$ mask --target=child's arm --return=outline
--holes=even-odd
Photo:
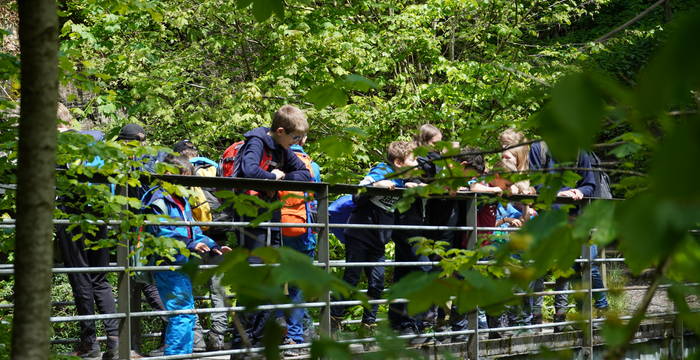
[[[501,193],[502,191],[503,190],[499,187],[492,187],[487,185],[480,182],[474,182],[474,183],[470,185],[470,190],[474,192],[493,193]]]
[[[372,183],[372,186],[377,187],[391,189],[395,189],[396,185],[392,180],[381,180]]]
[[[192,246],[188,245],[188,249],[197,251],[201,253],[207,252],[211,250],[218,251],[220,248],[218,244],[210,238],[208,236],[204,235],[199,226],[193,226],[192,229],[193,237]]]
[[[262,140],[256,137],[250,137],[243,146],[242,151],[239,155],[240,167],[240,176],[246,178],[268,179],[273,180],[277,179],[277,176],[271,172],[263,170],[260,166],[260,162],[265,151],[265,148]]]
[[[313,181],[311,174],[305,164],[290,150],[286,150],[284,153],[285,158],[285,166],[283,170],[285,174],[284,178],[285,180],[304,181]]]

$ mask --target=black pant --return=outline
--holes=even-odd
[[[152,309],[158,311],[165,310],[157,288],[155,284],[146,284],[132,281],[131,286],[131,311],[138,312],[142,310],[142,302],[141,294],[142,292],[147,302]],[[131,334],[131,346],[132,350],[139,351],[142,343],[142,331],[140,318],[131,318],[131,325],[132,329]],[[168,316],[160,316],[162,323],[160,345],[164,344],[165,329],[167,328]]]
[[[409,239],[424,235],[422,231],[408,230],[395,230],[392,236],[395,246],[395,261],[400,262],[430,262],[428,256],[417,254],[418,244],[412,244]],[[395,303],[389,305],[388,318],[393,329],[398,330],[410,329],[416,332],[421,332],[426,326],[425,322],[428,316],[426,312],[418,314],[412,316],[407,313],[407,303]],[[411,208],[406,213],[396,215],[396,223],[400,225],[424,225],[422,200],[416,200]],[[432,270],[432,266],[428,264],[421,266],[398,266],[394,268],[393,282],[396,283],[411,273],[416,271],[429,272]]]
[[[105,271],[97,273],[69,273],[68,277],[73,293],[78,315],[95,315],[95,306],[101,314],[110,314],[116,312],[115,300],[112,291],[112,286],[107,280]],[[96,250],[89,250],[84,243],[84,238],[95,241],[106,237],[106,228],[101,226],[95,235],[84,233],[80,239],[73,242],[72,238],[77,229],[69,232],[66,226],[57,226],[57,236],[66,267],[105,267],[109,265],[109,248],[103,248]],[[80,341],[85,344],[93,344],[96,340],[96,330],[94,320],[82,320],[80,324]],[[104,319],[105,329],[108,336],[118,336],[119,319]]]
[[[368,296],[372,299],[377,299],[381,298],[384,286],[384,274],[385,270],[383,266],[368,266],[364,267],[347,267],[342,279],[354,287],[358,285],[362,271],[364,270],[368,283]],[[347,239],[345,249],[347,262],[381,262],[385,260],[384,255],[384,246],[379,247],[370,245],[361,240],[346,235]],[[362,323],[367,324],[372,324],[376,322],[378,304],[373,304],[370,309],[365,309],[363,313]],[[330,313],[335,317],[343,317],[348,306],[333,306]]]
[[[245,228],[238,232],[240,243],[243,247],[251,251],[266,246],[279,247],[281,244],[281,234],[279,229],[257,228]],[[265,326],[267,322],[274,319],[274,311],[264,310],[262,311],[247,311],[239,316],[239,317],[249,339],[254,344],[262,339],[264,334]],[[236,331],[233,338],[233,344],[234,348],[239,348],[242,344],[242,340]],[[251,256],[247,259],[250,264],[259,264],[263,263],[259,257]],[[280,221],[274,219],[271,221]],[[249,219],[243,221],[249,221]]]

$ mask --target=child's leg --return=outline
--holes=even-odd
[[[166,310],[175,310],[194,309],[194,301],[192,293],[192,286],[188,276],[178,272],[172,271],[159,271],[154,274],[157,287]],[[170,317],[166,330],[164,355],[188,354],[192,353],[193,345],[193,329],[195,322],[195,315],[188,314],[175,315]]]
[[[363,262],[366,255],[366,248],[362,242],[348,236],[345,246],[346,262]],[[352,286],[356,286],[360,280],[361,268],[357,267],[346,267],[343,276],[343,280]],[[333,306],[331,309],[331,315],[337,318],[342,318],[345,314],[347,306]]]
[[[368,283],[368,296],[372,299],[381,299],[384,287],[384,275],[385,271],[384,266],[373,266],[364,268]],[[365,309],[363,313],[362,324],[375,324],[378,307],[379,305],[375,304],[369,309]],[[383,262],[385,259],[383,253],[375,252],[374,254],[368,253],[367,259],[364,261],[373,262]]]
[[[287,322],[287,337],[297,343],[303,343],[305,339],[304,314],[305,316],[306,309],[302,308],[295,308],[289,310],[285,315]],[[283,237],[283,245],[304,254],[309,255],[309,253],[306,248],[306,241],[307,234],[297,237]],[[288,288],[290,302],[295,303],[300,303],[304,301],[303,295],[300,289],[290,285]],[[312,261],[314,255],[311,255],[309,260]]]

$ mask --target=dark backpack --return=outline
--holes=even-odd
[[[610,187],[610,179],[608,174],[603,171],[595,171],[595,188],[593,193],[593,197],[598,198],[609,199],[613,198]],[[601,169],[600,165],[601,161],[599,157],[593,151],[589,152],[591,162],[591,168],[597,169]]]

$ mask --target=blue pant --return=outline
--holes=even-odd
[[[591,263],[591,280],[593,289],[599,289],[604,288],[604,285],[600,268],[599,263]],[[566,315],[568,303],[568,296],[565,294],[555,295],[554,303],[555,307],[555,312],[560,318]],[[594,307],[600,309],[607,309],[609,305],[607,299],[606,292],[593,292],[594,303]],[[555,284],[555,291],[567,290],[569,286],[569,278],[557,278]],[[590,246],[591,258],[597,258],[598,253],[596,244]],[[574,266],[574,268],[577,273],[581,271],[581,268],[577,262]]]
[[[188,276],[182,273],[173,271],[160,271],[154,273],[156,284],[162,301],[166,310],[175,310],[194,309],[194,301],[191,282]],[[190,354],[193,350],[194,335],[194,328],[196,317],[194,314],[180,314],[170,316],[166,330],[164,355]]]
[[[287,328],[287,337],[297,343],[305,343],[304,318],[309,317],[307,308],[295,308],[288,311],[286,318]],[[315,253],[314,248],[308,249],[309,243],[306,239],[307,235],[303,235],[298,237],[283,237],[283,245],[291,248],[309,256],[312,261]],[[295,287],[290,286],[288,289],[290,302],[295,303],[302,303],[304,300],[303,295],[301,290]]]

